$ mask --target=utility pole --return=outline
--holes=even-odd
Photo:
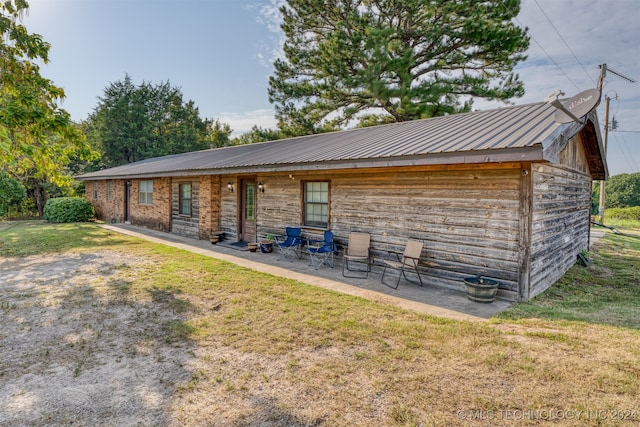
[[[607,71],[631,83],[635,83],[636,81],[613,70],[607,68],[606,63],[599,66],[601,70],[598,84],[598,88],[602,95],[603,83]],[[604,136],[603,158],[606,162],[608,132],[608,126],[609,106],[610,98],[605,95],[605,104],[604,127]],[[599,222],[604,225],[605,195],[605,182],[603,179],[600,183],[599,210]]]
[[[607,147],[608,135],[608,119],[609,111],[610,97],[605,95],[605,102],[604,125],[604,151],[603,156],[606,160]],[[605,194],[605,181],[601,179],[600,183],[599,206],[599,222],[604,225]]]

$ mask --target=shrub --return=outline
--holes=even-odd
[[[10,208],[19,204],[26,198],[27,194],[25,187],[20,181],[11,177],[7,174],[0,171],[0,217],[4,216],[8,213]]]
[[[75,197],[60,197],[49,199],[47,202],[44,209],[44,216],[46,220],[53,223],[86,222],[92,220],[95,216],[95,211],[90,202],[83,198]]]
[[[635,207],[619,208],[612,208],[606,210],[605,214],[608,218],[620,220],[640,220],[640,206],[633,206]]]

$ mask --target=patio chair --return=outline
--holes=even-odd
[[[367,278],[371,268],[370,243],[370,234],[365,232],[350,232],[348,240],[348,244],[344,251],[343,260],[343,269],[342,273],[343,277],[358,278]],[[360,268],[356,269],[349,265],[349,262],[357,264],[365,264],[364,270]],[[359,272],[359,274],[346,274],[347,271]]]
[[[274,236],[275,240],[274,244],[279,251],[277,260],[279,260],[283,257],[292,261],[294,257],[301,258],[301,247],[302,243],[301,232],[301,227],[286,227],[286,235]]]
[[[394,289],[397,289],[400,282],[401,276],[411,283],[421,286],[423,286],[423,284],[418,268],[419,261],[423,247],[423,241],[408,239],[404,252],[402,254],[393,251],[389,251],[389,258],[382,261],[384,265],[384,269],[381,279],[382,283]],[[395,286],[385,282],[384,280],[387,269],[390,269],[398,271],[398,279]],[[406,272],[411,272],[418,276],[419,284],[406,277]]]
[[[334,241],[333,232],[329,231],[324,231],[324,239],[320,241],[309,241],[309,245],[307,249],[310,256],[310,265],[314,267],[317,270],[321,265],[325,264],[333,268],[334,264],[333,259],[334,255],[338,253],[337,247]]]

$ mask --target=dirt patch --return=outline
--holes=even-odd
[[[127,295],[128,284],[136,266],[151,260],[137,260],[118,252],[105,251],[98,253],[86,253],[16,258],[0,258],[0,354],[0,425],[57,425],[62,424],[87,425],[167,425],[166,409],[177,384],[190,376],[184,367],[190,352],[189,341],[166,342],[166,326],[183,320],[180,315],[158,299]]]
[[[579,410],[617,407],[637,414],[637,333],[620,328],[572,325],[544,321],[488,326],[480,323],[441,321],[385,308],[362,305],[353,299],[319,294],[266,276],[255,283],[254,273],[234,268],[231,275],[222,264],[207,269],[184,254],[172,253],[170,257],[127,247],[135,256],[112,250],[96,252],[95,248],[48,256],[0,258],[0,426],[46,425],[115,426],[147,425],[162,426],[463,425],[489,425],[490,419],[468,421],[481,410]],[[510,422],[494,419],[500,425],[540,425],[539,419]],[[554,420],[559,425],[576,425],[576,419]],[[358,306],[368,311],[364,317],[356,316]],[[290,315],[292,310],[301,310],[304,316]]]
[[[323,418],[341,412],[342,400],[335,398],[349,387],[349,381],[338,379],[319,389],[297,384],[305,372],[314,372],[318,363],[335,360],[353,360],[353,356],[335,348],[273,356],[243,352],[221,344],[214,338],[195,344],[185,335],[172,335],[187,318],[203,309],[203,301],[188,295],[171,295],[166,290],[135,294],[129,291],[135,275],[155,267],[154,260],[134,257],[115,251],[103,251],[99,253],[73,253],[0,259],[0,426],[29,425],[131,426],[136,425],[170,426],[197,425],[233,426],[238,425],[297,426],[323,424]],[[360,393],[385,401],[368,381],[362,378],[358,380]],[[385,404],[370,408],[364,419],[383,419]],[[362,415],[357,415],[353,425],[363,425]],[[218,306],[209,304],[206,311],[216,311]]]

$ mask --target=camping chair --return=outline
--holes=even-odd
[[[350,232],[348,241],[348,245],[344,252],[343,259],[343,269],[342,273],[343,277],[358,278],[368,278],[368,273],[371,269],[370,246],[370,237],[369,233],[363,232]],[[349,265],[350,260],[353,263],[365,263],[365,269],[351,269]],[[364,275],[347,275],[345,271],[351,271],[363,273],[364,271]]]
[[[326,264],[333,268],[333,259],[334,253],[337,255],[338,250],[333,238],[333,232],[329,231],[324,231],[324,240],[320,241],[309,241],[310,245],[308,248],[308,252],[310,256],[310,264],[317,270],[321,265]]]
[[[408,281],[417,285],[418,283],[408,279],[406,275],[406,271],[415,273],[418,277],[420,286],[423,286],[420,274],[418,270],[418,265],[424,242],[410,239],[407,242],[404,252],[401,254],[397,252],[389,251],[389,259],[383,260],[384,266],[383,274],[381,278],[382,283],[397,290],[400,280],[402,276]],[[384,282],[385,274],[388,268],[394,270],[398,270],[398,279],[395,286]],[[390,259],[392,254],[397,259]]]
[[[301,231],[301,227],[286,227],[286,235],[276,236],[274,244],[279,250],[279,254],[277,260],[279,260],[283,257],[292,261],[295,255],[298,259],[302,256],[300,250],[302,244]]]

